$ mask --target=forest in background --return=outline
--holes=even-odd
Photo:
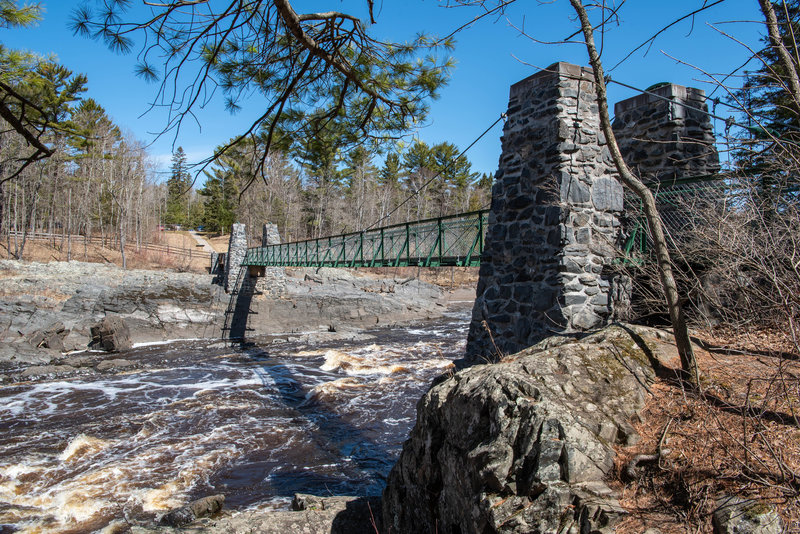
[[[167,184],[157,185],[133,156],[96,151],[92,157],[71,134],[95,144],[99,137],[82,137],[70,120],[82,80],[39,61],[35,69],[17,68],[25,62],[0,50],[0,109],[15,121],[0,139],[3,228],[65,227],[88,230],[116,235],[121,245],[160,220],[178,224],[204,222],[222,229],[237,218],[254,230],[267,220],[278,223],[285,240],[352,230],[385,216],[386,222],[441,214],[460,205],[481,207],[489,177],[436,175],[437,158],[424,149],[426,166],[414,164],[416,144],[373,165],[374,154],[358,155],[353,133],[377,136],[380,129],[401,130],[419,108],[404,105],[419,87],[436,87],[440,66],[425,64],[410,82],[404,56],[394,62],[398,49],[365,38],[355,17],[320,14],[298,18],[288,2],[275,2],[263,10],[246,36],[258,43],[263,35],[287,35],[263,46],[242,48],[239,41],[213,40],[227,34],[225,17],[214,17],[212,38],[198,22],[188,32],[163,32],[164,25],[142,26],[165,47],[165,74],[172,75],[175,62],[195,61],[235,97],[255,85],[268,99],[266,128],[246,132],[246,142],[223,145],[208,172],[204,195],[186,195],[192,176],[177,152]],[[647,428],[638,428],[643,442],[626,452],[632,480],[622,480],[632,523],[628,532],[643,532],[650,526],[708,531],[718,494],[732,494],[780,506],[784,518],[799,518],[800,472],[797,356],[800,352],[800,72],[800,1],[758,0],[764,19],[763,49],[747,50],[749,70],[712,79],[721,96],[710,101],[733,109],[725,124],[724,146],[729,155],[719,194],[705,202],[690,194],[678,207],[682,216],[679,236],[672,236],[662,261],[676,272],[679,303],[688,307],[692,326],[702,328],[710,342],[696,384],[669,378],[654,385]],[[622,265],[638,282],[647,319],[667,316],[662,269],[655,269],[651,254]],[[125,48],[125,35],[113,10],[109,16],[87,14],[80,26],[113,49]],[[616,10],[603,3],[595,26],[584,16],[584,36],[616,22]],[[185,43],[211,43],[218,54],[184,57],[175,50],[194,50]],[[285,144],[280,134],[304,122],[310,127]],[[89,207],[89,213],[68,209],[69,217],[54,215],[77,202]],[[332,140],[321,134],[331,124],[346,128]],[[455,3],[503,7],[505,2],[454,0]],[[121,139],[118,146],[137,154],[135,142]],[[94,174],[74,175],[81,164],[88,170],[95,158]],[[298,27],[311,31],[319,40],[306,40]],[[649,466],[638,465],[642,455],[657,459]],[[586,14],[581,0],[570,0],[578,13]],[[153,75],[152,65],[141,64],[140,74]],[[635,50],[651,44],[672,22]],[[205,88],[199,81],[190,91],[197,95]],[[598,88],[607,82],[596,67]],[[408,196],[420,190],[431,179],[422,196]],[[178,99],[176,112],[189,113]],[[140,183],[133,178],[134,168],[142,172]],[[103,183],[80,181],[91,175]],[[397,88],[408,90],[406,95],[390,93]],[[38,110],[49,111],[43,123]],[[72,160],[71,151],[86,157]],[[76,190],[65,187],[74,178]]]
[[[1,166],[2,232],[9,250],[18,258],[24,253],[25,234],[40,233],[100,237],[116,248],[152,242],[164,225],[200,228],[213,233],[226,233],[233,222],[245,222],[255,243],[260,237],[262,223],[275,222],[286,241],[356,231],[377,223],[383,225],[485,208],[490,197],[491,175],[473,173],[469,160],[453,144],[445,142],[431,146],[416,140],[406,150],[386,153],[381,164],[376,164],[377,155],[359,146],[343,153],[330,143],[315,142],[289,154],[274,149],[259,166],[264,149],[251,140],[241,141],[201,174],[194,171],[181,147],[175,151],[167,179],[161,178],[142,141],[136,140],[112,122],[101,105],[91,99],[77,100],[65,110],[64,129],[50,131],[46,142],[53,147],[53,155],[33,163],[11,178],[14,166],[6,163],[25,150],[25,139],[6,128],[0,136],[0,157],[6,164]]]

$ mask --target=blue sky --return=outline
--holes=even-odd
[[[558,60],[587,65],[585,48],[580,44],[551,45],[533,41],[559,41],[578,29],[568,0],[520,0],[503,15],[486,17],[456,35],[457,45],[452,54],[457,63],[450,83],[432,104],[428,124],[412,134],[429,143],[449,141],[464,149],[506,110],[509,86]],[[73,35],[68,26],[71,11],[82,2],[44,0],[45,18],[36,28],[1,30],[0,42],[8,46],[57,56],[60,62],[75,72],[85,73],[89,79],[87,96],[96,99],[119,126],[150,146],[149,151],[165,170],[174,147],[182,146],[193,162],[208,156],[214,147],[228,140],[251,121],[262,102],[254,98],[242,112],[232,116],[224,110],[221,99],[214,100],[204,110],[197,110],[197,123],[186,122],[177,140],[172,133],[155,140],[166,120],[158,109],[148,111],[157,89],[134,75],[135,54],[125,56],[110,52],[100,43]],[[679,64],[667,54],[712,73],[728,73],[741,65],[749,55],[747,49],[713,28],[726,32],[755,49],[760,48],[760,18],[756,0],[726,0],[721,4],[672,28],[659,37],[646,54],[640,50],[611,73],[611,77],[642,89],[662,80],[711,90],[707,77],[695,68]],[[480,13],[479,9],[466,7],[448,8],[436,0],[377,0],[375,36],[405,41],[420,31],[443,37]],[[620,9],[620,23],[607,33],[602,55],[607,68],[615,64],[664,25],[703,5],[703,0],[628,0]],[[495,172],[499,160],[502,128],[499,124],[467,154],[477,172]],[[362,10],[365,0],[295,0],[294,5],[299,12],[318,10]],[[612,84],[609,97],[612,103],[636,94]],[[719,107],[718,112],[724,116],[730,112]]]

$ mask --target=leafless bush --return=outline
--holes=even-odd
[[[797,461],[797,440],[800,435],[800,224],[800,197],[788,182],[765,184],[762,179],[727,175],[710,184],[686,188],[680,192],[660,191],[661,207],[668,228],[681,294],[685,295],[687,315],[698,335],[710,341],[701,360],[702,392],[673,391],[675,411],[664,409],[663,417],[681,415],[672,432],[672,451],[680,451],[661,476],[664,493],[673,496],[686,493],[685,504],[676,503],[689,517],[704,518],[714,507],[708,496],[727,491],[779,502],[789,516],[800,512],[795,505],[800,494],[800,465]],[[639,315],[666,314],[656,272],[648,260],[646,247],[621,263],[635,282],[634,311]],[[676,492],[678,481],[686,491]],[[627,226],[634,228],[633,216]]]
[[[800,196],[785,184],[771,184],[770,191],[765,192],[763,184],[746,177],[720,177],[714,187],[697,188],[694,194],[688,189],[679,195],[673,195],[668,204],[662,204],[670,235],[680,285],[688,301],[688,316],[695,326],[718,327],[741,333],[753,333],[768,329],[782,333],[785,338],[784,349],[800,355]],[[637,281],[635,307],[638,316],[665,313],[659,293],[656,275],[645,253],[633,257],[635,261],[629,263],[628,273]]]

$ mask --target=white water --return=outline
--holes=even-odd
[[[194,342],[140,347],[125,356],[144,363],[139,371],[11,385],[0,389],[0,532],[84,532],[100,530],[114,520],[150,521],[158,514],[193,498],[216,493],[226,494],[226,506],[240,508],[274,506],[287,501],[294,492],[353,494],[377,494],[413,423],[415,403],[435,376],[445,371],[463,351],[466,319],[462,316],[408,330],[378,330],[370,344],[353,342],[314,347],[291,342],[233,352],[216,344]]]

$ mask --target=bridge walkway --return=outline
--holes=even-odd
[[[242,265],[250,266],[346,267],[447,266],[468,266],[479,265],[484,246],[489,210],[481,210],[466,213],[392,225],[364,231],[248,249]]]

